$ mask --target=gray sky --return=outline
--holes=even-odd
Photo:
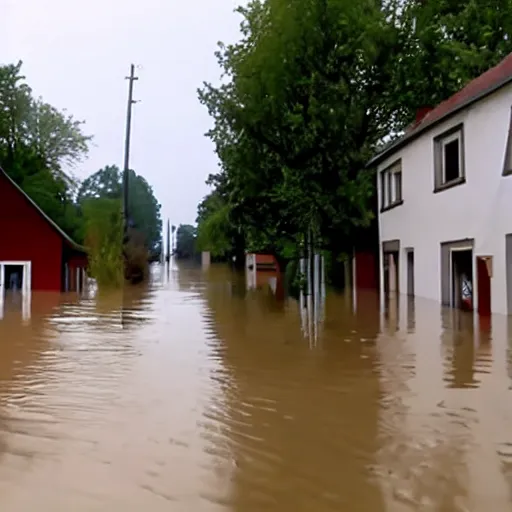
[[[218,82],[220,72],[213,54],[218,41],[231,42],[238,38],[239,17],[233,11],[239,0],[86,0],[0,0],[1,63],[24,61],[24,73],[35,94],[60,109],[65,108],[77,118],[86,121],[85,131],[95,136],[88,161],[75,170],[80,179],[111,163],[122,167],[128,81],[124,80],[132,62],[139,66],[134,98],[142,101],[134,106],[132,137],[131,166],[148,180],[162,205],[163,219],[170,217],[172,223],[195,222],[197,202],[209,191],[204,183],[208,174],[217,171],[217,163],[212,144],[203,135],[211,124],[205,108],[198,103],[196,90],[204,80]]]

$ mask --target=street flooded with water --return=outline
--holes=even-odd
[[[173,264],[168,276],[156,277],[151,286],[113,294],[79,298],[69,295],[34,294],[29,305],[7,298],[0,324],[0,511],[77,512],[172,512],[429,511],[512,511],[512,319],[497,316],[482,324],[468,314],[442,309],[435,303],[401,299],[381,313],[376,295],[328,294],[315,329],[306,329],[297,301],[277,302],[268,292],[246,290],[244,280],[223,267],[212,266],[208,271]]]

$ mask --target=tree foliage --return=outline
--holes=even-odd
[[[233,243],[233,228],[231,220],[231,211],[230,206],[224,199],[216,189],[212,193],[205,197],[199,206],[198,210],[197,249],[201,251],[209,251],[213,257],[223,259],[229,256]]]
[[[140,239],[150,251],[160,253],[162,240],[162,232],[161,207],[156,198],[151,187],[144,178],[133,171],[129,171],[129,209],[132,226],[144,236]],[[116,199],[120,201],[122,196],[122,173],[117,166],[106,166],[82,182],[78,192],[78,203],[80,204],[87,200],[94,199]]]
[[[180,224],[176,231],[176,248],[175,252],[178,259],[189,259],[193,258],[197,254],[196,249],[196,229],[194,226],[185,224]]]
[[[93,199],[104,198],[121,200],[122,194],[122,175],[118,167],[114,165],[112,166],[106,166],[87,178],[82,182],[78,191],[77,201],[80,203],[87,199]]]
[[[200,246],[217,254],[233,248],[233,232],[246,248],[297,255],[307,232],[314,234],[315,246],[339,253],[349,250],[375,228],[375,175],[365,164],[378,148],[390,138],[400,134],[413,121],[418,108],[435,105],[454,93],[468,81],[495,64],[512,50],[512,0],[379,0],[253,0],[237,11],[242,16],[241,39],[233,45],[220,45],[217,55],[223,79],[220,85],[204,84],[198,95],[214,122],[207,135],[214,143],[220,163],[220,172],[208,179],[213,191],[199,207],[198,232]]]

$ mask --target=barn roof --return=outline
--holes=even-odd
[[[511,53],[498,64],[470,82],[463,88],[429,112],[417,123],[412,126],[403,136],[392,143],[377,154],[368,162],[368,166],[370,166],[378,164],[431,128],[473,104],[483,99],[508,84],[512,81],[512,53]]]
[[[82,252],[86,252],[86,248],[77,243],[68,235],[46,214],[26,192],[7,174],[1,166],[0,168],[0,173],[12,184],[14,188],[18,190],[26,199],[38,212],[47,222],[71,247],[77,250]]]

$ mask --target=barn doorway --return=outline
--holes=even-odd
[[[30,292],[31,288],[31,262],[15,261],[0,261],[0,293],[3,297],[7,291],[12,292],[18,291],[22,293]]]
[[[458,249],[453,248],[451,252],[451,264],[452,284],[451,301],[454,308],[460,309],[468,311],[472,311],[474,302],[473,283],[473,252],[472,248],[464,248]]]
[[[5,279],[5,290],[14,292],[18,291],[22,291],[23,287],[23,283],[24,271],[23,265],[6,265],[4,273]]]

